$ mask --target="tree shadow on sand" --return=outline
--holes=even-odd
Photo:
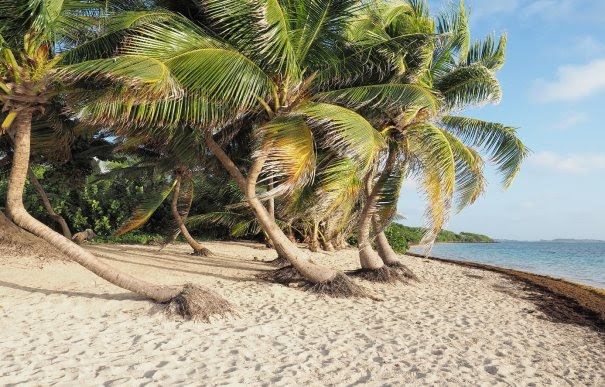
[[[78,297],[90,299],[96,298],[98,299],[122,301],[126,300],[147,301],[146,297],[131,292],[119,293],[101,293],[103,294],[83,292],[64,290],[57,290],[38,288],[31,287],[8,282],[4,281],[0,281],[0,287],[10,288],[12,289],[19,290],[31,293],[40,293],[46,295],[65,295],[69,297]]]
[[[212,277],[239,282],[262,282],[262,281],[252,276],[239,276],[239,277],[220,274],[212,272],[199,270],[200,269],[190,270],[183,268],[171,266],[166,266],[158,264],[154,264],[147,262],[133,261],[102,254],[97,254],[97,257],[107,260],[129,264],[147,267],[174,272],[174,271],[189,274]],[[241,270],[242,269],[230,267],[229,265],[208,265],[210,266],[221,267],[227,269]],[[247,269],[254,272],[261,272],[261,270],[257,270]],[[158,257],[153,257],[157,260]]]

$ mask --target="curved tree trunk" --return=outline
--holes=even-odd
[[[279,255],[285,257],[306,280],[313,283],[319,283],[331,281],[337,277],[339,273],[332,269],[315,264],[308,259],[297,246],[293,244],[278,226],[256,194],[256,183],[266,158],[261,156],[255,159],[248,172],[247,178],[245,178],[238,168],[229,157],[215,141],[211,133],[207,133],[206,138],[206,142],[209,148],[245,194],[247,202],[264,231],[272,240]]]
[[[397,254],[392,248],[389,243],[384,231],[377,234],[376,241],[377,252],[384,263],[385,264],[390,266],[400,264],[399,260],[397,258]]]
[[[28,177],[30,181],[35,188],[39,195],[42,201],[47,212],[52,219],[60,225],[63,234],[66,238],[70,239],[72,238],[72,234],[65,220],[62,216],[57,214],[54,210],[49,200],[47,195],[42,186],[36,177],[33,171],[30,166],[28,169]]]
[[[397,153],[391,145],[384,168],[379,178],[374,187],[371,187],[371,177],[368,176],[365,189],[367,198],[361,213],[358,225],[358,247],[361,267],[365,269],[376,270],[381,269],[384,265],[383,261],[377,252],[372,248],[371,243],[370,233],[372,222],[376,209],[376,205],[379,199],[380,192],[388,177],[391,173],[395,165],[397,158]]]
[[[361,267],[364,269],[375,270],[381,269],[384,265],[384,264],[377,252],[372,248],[370,234],[372,222],[372,218],[374,214],[376,203],[378,202],[379,194],[378,182],[372,191],[369,188],[371,179],[369,176],[366,183],[366,191],[369,192],[362,210],[358,224],[358,249]]]
[[[180,194],[180,190],[182,177],[180,175],[176,175],[176,183],[172,194],[171,209],[172,215],[178,226],[180,231],[183,235],[188,243],[192,248],[194,250],[193,254],[195,255],[206,256],[210,254],[210,251],[192,237],[187,228],[182,218],[179,213],[178,208],[178,199]]]
[[[87,251],[34,218],[27,212],[23,204],[23,191],[29,167],[31,123],[32,117],[32,111],[25,109],[19,113],[13,125],[16,134],[15,139],[15,147],[13,163],[9,179],[6,207],[7,216],[17,225],[48,242],[70,258],[102,278],[113,284],[159,302],[166,302],[171,300],[180,293],[180,289],[164,286],[159,286],[137,279],[114,268],[97,258]]]
[[[377,250],[380,257],[386,266],[397,269],[406,279],[420,280],[409,267],[404,264],[398,259],[398,255],[392,248],[389,243],[384,230],[381,230],[377,235],[376,240]],[[375,230],[377,231],[381,228],[375,216],[373,220]]]
[[[270,197],[267,202],[267,210],[272,220],[275,221],[275,199],[274,197]],[[275,248],[271,239],[266,233],[264,233],[265,243],[266,247],[271,248],[271,249]],[[273,179],[271,178],[268,183],[268,189],[269,191],[273,189]]]

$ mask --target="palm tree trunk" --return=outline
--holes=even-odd
[[[268,200],[268,204],[267,208],[270,215],[273,220],[275,220],[275,199],[272,195]],[[269,179],[268,186],[269,190],[271,190],[274,188],[273,183],[273,178]]]
[[[376,243],[377,251],[380,257],[385,264],[389,266],[399,264],[399,260],[397,259],[397,255],[390,245],[384,231],[382,231],[376,235]],[[374,227],[377,227],[376,223]]]
[[[287,226],[286,231],[288,239],[293,243],[296,243],[296,238],[293,227],[292,226],[290,222]]]
[[[178,200],[180,193],[181,184],[182,178],[179,174],[176,177],[176,183],[172,193],[171,210],[173,217],[175,220],[180,231],[183,235],[188,243],[192,248],[194,250],[193,255],[208,256],[210,253],[210,251],[192,237],[187,228],[182,218],[179,213],[178,208]]]
[[[29,168],[30,144],[32,110],[24,109],[18,115],[13,124],[16,134],[12,168],[9,177],[6,207],[7,216],[17,225],[48,242],[76,262],[112,284],[144,296],[159,302],[168,302],[180,293],[180,289],[164,286],[159,286],[137,279],[114,268],[97,258],[87,251],[34,218],[27,212],[23,204],[23,191]]]
[[[366,180],[366,185],[365,189],[367,198],[361,213],[358,225],[358,244],[360,263],[363,269],[378,270],[384,267],[383,261],[376,251],[372,248],[370,234],[372,223],[380,193],[380,191],[394,168],[397,158],[397,153],[393,146],[391,146],[388,155],[384,168],[379,178],[374,187],[371,187],[371,174]]]
[[[319,250],[319,245],[318,228],[318,224],[315,220],[313,223],[312,230],[308,246],[309,250],[313,252],[318,252]]]
[[[52,219],[60,225],[63,234],[66,238],[70,239],[72,238],[72,234],[65,220],[62,216],[57,214],[54,210],[49,200],[47,195],[42,186],[36,177],[31,167],[28,170],[28,176],[29,180],[35,188],[42,201],[47,212]]]
[[[323,238],[324,246],[324,250],[330,252],[334,252],[335,250],[334,244],[333,244],[332,240]]]
[[[375,270],[381,269],[384,265],[384,264],[377,252],[372,248],[370,235],[371,227],[371,222],[379,196],[379,191],[378,181],[374,189],[370,189],[371,179],[369,175],[366,182],[366,191],[367,195],[366,202],[362,210],[358,224],[358,249],[361,267],[364,269]]]
[[[377,251],[380,257],[386,266],[397,269],[406,279],[419,280],[419,279],[410,268],[402,263],[397,257],[397,253],[393,250],[383,229],[380,229],[380,225],[378,224],[378,220],[374,215],[373,220],[375,231],[381,230],[377,235],[376,239]]]
[[[264,231],[271,239],[279,255],[285,257],[304,278],[310,282],[317,283],[329,282],[337,277],[339,273],[332,269],[312,263],[288,238],[278,226],[256,194],[256,183],[266,158],[262,156],[257,157],[254,161],[248,172],[247,179],[229,157],[215,141],[211,133],[207,133],[206,138],[206,143],[211,151],[235,181],[243,192],[249,205]]]

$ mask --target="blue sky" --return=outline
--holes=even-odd
[[[503,87],[503,98],[501,104],[465,111],[466,115],[518,127],[520,137],[533,151],[512,187],[506,191],[502,189],[499,178],[492,171],[488,171],[489,184],[486,194],[474,205],[453,216],[447,228],[453,230],[485,233],[496,238],[527,240],[562,238],[580,238],[605,239],[605,132],[602,118],[605,112],[605,0],[466,0],[470,7],[473,38],[481,38],[491,32],[508,34],[507,63],[498,75]],[[402,224],[423,226],[424,204],[417,192],[413,181],[403,189],[398,212],[406,217]],[[433,0],[429,2],[433,13],[448,5],[447,0]]]

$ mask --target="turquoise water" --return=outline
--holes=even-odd
[[[435,244],[430,254],[430,256],[476,262],[547,275],[605,289],[605,243],[535,242],[502,242],[490,244]],[[413,247],[409,250],[415,253],[422,254],[424,250],[420,247]]]

